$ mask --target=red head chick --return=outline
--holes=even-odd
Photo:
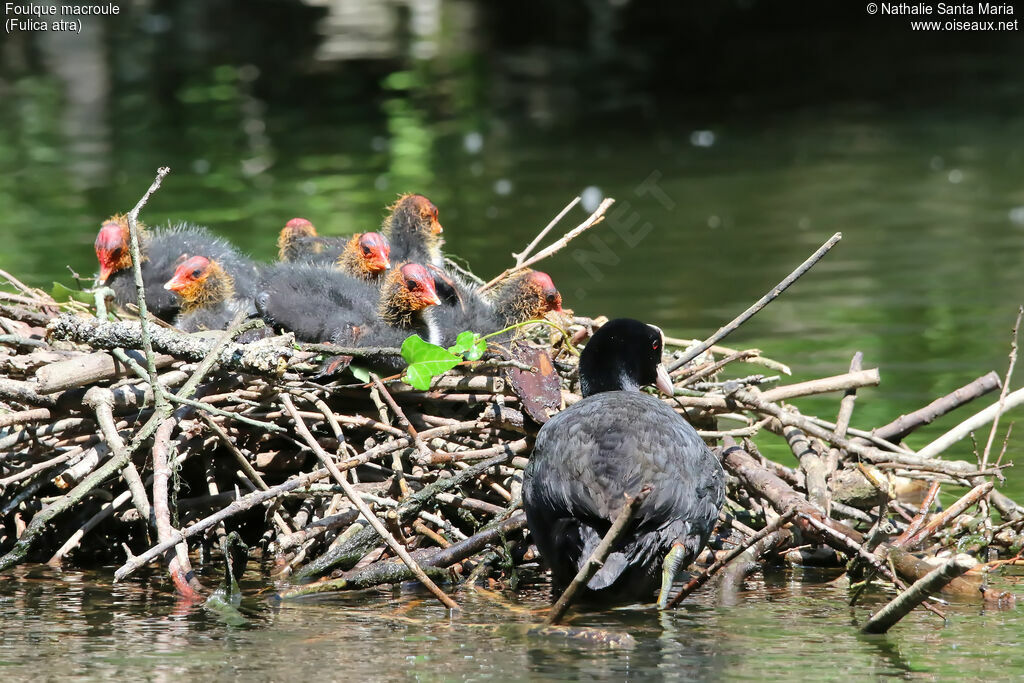
[[[317,230],[308,219],[297,217],[288,221],[285,226],[281,229],[277,242],[279,253],[279,259],[283,261],[292,261],[304,251],[303,244],[318,236]],[[319,253],[321,245],[315,242],[307,248],[315,253]]]
[[[353,276],[368,280],[374,280],[390,267],[390,245],[384,236],[376,232],[366,232],[353,235],[338,258],[336,263],[341,270]]]
[[[221,267],[218,263],[202,256],[192,256],[179,265],[170,280],[164,285],[165,289],[175,292],[182,298],[182,312],[187,312],[225,301],[234,295],[234,281]]]
[[[380,318],[386,323],[393,326],[403,328],[412,326],[414,314],[427,308],[441,303],[436,291],[433,277],[421,264],[407,263],[390,270],[382,287],[379,310]]]
[[[99,284],[103,284],[115,273],[132,266],[132,261],[129,246],[129,228],[127,218],[122,215],[116,215],[103,222],[94,244],[95,251],[100,267],[98,279]],[[144,226],[139,224],[140,229]]]
[[[561,296],[549,275],[543,272],[525,269],[501,281],[494,289],[490,298],[495,311],[501,318],[506,326],[541,318],[549,311],[561,312]]]

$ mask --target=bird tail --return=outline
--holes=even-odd
[[[591,590],[599,590],[607,588],[616,582],[621,575],[629,566],[629,558],[626,553],[619,551],[613,551],[607,557],[604,564],[590,580],[586,586]],[[577,564],[578,569],[582,569],[602,540],[602,536],[590,527],[583,526],[580,531],[584,537],[584,545]]]

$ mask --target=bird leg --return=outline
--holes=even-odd
[[[676,577],[687,554],[687,550],[684,544],[680,542],[675,542],[666,556],[663,563],[662,581],[658,599],[658,609],[665,609],[668,603],[672,586]]]

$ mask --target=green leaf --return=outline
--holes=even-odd
[[[357,365],[349,365],[349,369],[350,371],[356,379],[364,383],[370,383],[370,377],[368,369]]]
[[[470,331],[464,331],[459,334],[454,345],[448,348],[448,351],[454,354],[462,356],[465,360],[475,361],[481,358],[487,346],[486,341],[482,339],[476,334]]]
[[[409,364],[406,370],[405,381],[416,389],[427,390],[433,377],[440,375],[457,365],[462,359],[442,347],[427,342],[417,335],[412,335],[404,341],[401,350],[402,356]]]
[[[95,299],[94,294],[80,290],[71,289],[60,283],[54,282],[51,295],[54,300],[61,303],[73,300],[88,304],[94,303]]]

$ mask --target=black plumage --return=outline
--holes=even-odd
[[[297,340],[307,342],[322,342],[345,339],[354,327],[373,316],[379,294],[374,286],[334,269],[306,263],[273,264],[266,268],[255,301],[256,308],[266,323],[275,328],[293,332]]]
[[[438,209],[429,199],[421,195],[411,194],[401,196],[390,209],[390,213],[383,223],[380,231],[390,243],[391,260],[398,262],[408,261],[441,268],[445,264],[441,248],[444,242],[441,236],[443,229],[438,219]]]
[[[435,281],[442,304],[437,308],[436,318],[447,344],[452,344],[460,332],[470,330],[482,335],[486,335],[516,324],[544,317],[548,311],[561,311],[561,296],[548,275],[540,271],[526,269],[508,277],[487,293],[481,294],[476,286],[468,284],[457,275],[447,271],[435,271]],[[506,343],[516,336],[514,331],[494,338],[498,343]],[[442,290],[441,280],[448,286]]]
[[[143,257],[142,272],[148,310],[159,318],[171,322],[180,310],[181,299],[163,286],[173,275],[178,265],[191,256],[200,255],[218,261],[236,277],[236,288],[243,289],[247,283],[254,284],[258,278],[256,266],[225,240],[210,234],[206,228],[184,222],[150,231],[141,226],[140,250]],[[127,218],[116,215],[104,223],[96,239],[95,250],[102,269],[96,283],[113,289],[115,301],[122,306],[137,301],[129,244],[129,231]]]
[[[378,347],[398,347],[407,336],[416,333],[431,341],[440,341],[430,308],[438,303],[432,279],[425,269],[417,264],[399,264],[390,270],[379,287],[335,270],[307,264],[277,264],[268,268],[255,303],[260,314],[269,325],[293,332],[298,340],[312,342],[332,341],[343,346]]]
[[[237,278],[218,261],[202,256],[192,256],[178,266],[172,278],[165,283],[164,289],[174,292],[181,298],[181,310],[174,320],[174,325],[183,331],[190,332],[225,329],[240,312],[251,317],[257,313],[253,302],[256,286],[254,275],[258,266],[241,256],[231,261],[238,274]],[[245,333],[239,341],[248,341],[263,337],[262,333]]]
[[[641,386],[655,382],[665,391],[672,387],[661,363],[661,330],[635,320],[618,318],[598,330],[582,353],[579,372],[584,399],[550,419],[541,429],[524,478],[523,501],[531,534],[552,571],[553,586],[558,592],[568,584],[599,543],[624,504],[624,494],[635,496],[645,485],[653,488],[604,564],[586,586],[594,597],[621,599],[649,599],[661,584],[662,562],[673,547],[683,567],[693,561],[709,537],[724,499],[724,475],[720,464],[695,431],[682,417],[655,397],[638,391]]]

